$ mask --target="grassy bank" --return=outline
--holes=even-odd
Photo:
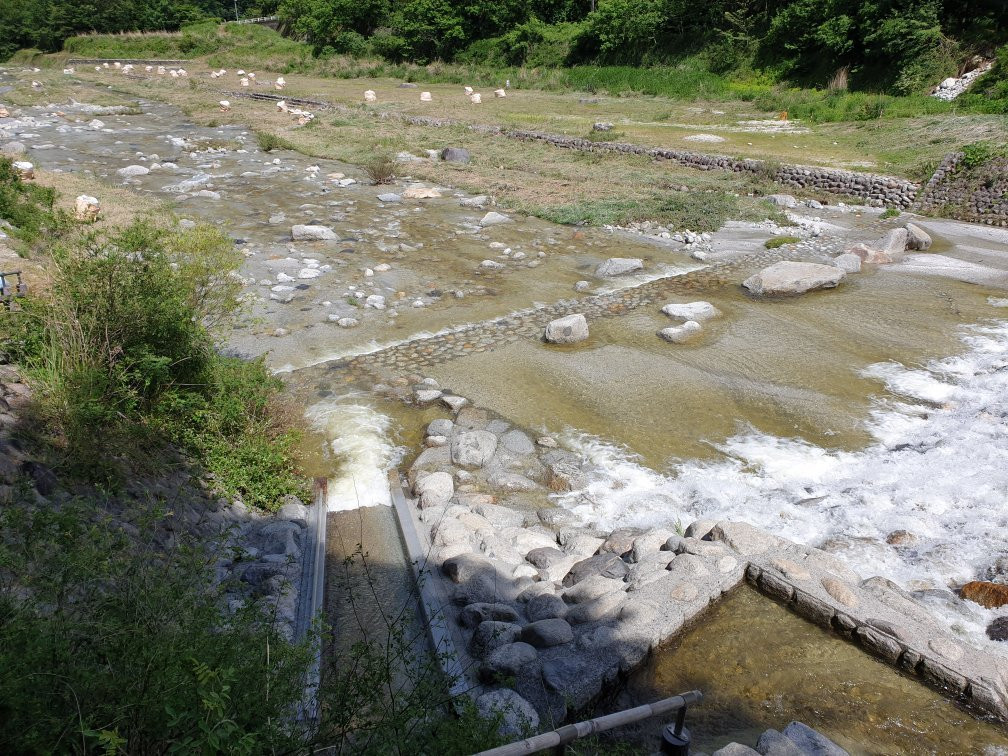
[[[553,91],[572,91],[618,97],[639,95],[677,100],[694,100],[718,102],[747,102],[763,113],[789,112],[792,116],[816,123],[915,117],[940,114],[1004,114],[1007,105],[998,98],[968,95],[951,104],[926,96],[896,96],[832,89],[793,88],[778,83],[769,76],[748,71],[730,76],[711,72],[705,58],[695,55],[673,65],[646,67],[602,65],[579,65],[566,67],[504,66],[437,62],[427,65],[390,62],[381,58],[364,58],[342,55],[314,56],[310,47],[262,26],[203,23],[172,33],[93,34],[69,38],[63,52],[80,57],[165,58],[200,59],[212,67],[255,69],[333,78],[387,78],[410,82],[468,84],[487,87],[510,80],[515,87]]]

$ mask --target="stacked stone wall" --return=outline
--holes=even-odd
[[[947,155],[920,194],[915,209],[924,213],[995,226],[1008,227],[1008,157],[996,158],[978,167],[968,168],[962,165],[964,153],[956,152]]]

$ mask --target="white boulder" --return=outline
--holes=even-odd
[[[292,227],[291,234],[293,241],[328,241],[335,240],[339,237],[330,228],[319,225],[306,225],[300,224]]]
[[[814,290],[836,287],[845,276],[845,272],[836,266],[813,263],[782,261],[768,267],[744,281],[742,285],[753,294],[759,296],[777,296],[798,295]]]
[[[599,277],[614,277],[642,270],[644,266],[642,260],[638,258],[610,258],[597,267],[595,275]]]
[[[575,343],[586,340],[589,335],[588,325],[584,316],[578,313],[565,316],[551,321],[545,328],[544,339],[548,342],[558,344],[566,344]]]

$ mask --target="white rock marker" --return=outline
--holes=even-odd
[[[420,102],[432,102],[432,96],[429,91],[425,91],[420,93]]]

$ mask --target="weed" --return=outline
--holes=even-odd
[[[880,215],[880,219],[887,219],[897,217],[900,215],[900,211],[894,208],[888,208]]]
[[[395,178],[396,162],[394,158],[387,155],[382,155],[373,157],[362,164],[362,169],[375,185],[392,184]]]
[[[260,149],[265,152],[269,152],[279,149],[285,149],[289,150],[294,149],[290,142],[277,135],[270,132],[260,131],[256,131],[255,135]]]
[[[798,243],[800,240],[797,236],[776,236],[772,237],[765,242],[764,243],[764,247],[769,250],[776,249],[785,245]]]

